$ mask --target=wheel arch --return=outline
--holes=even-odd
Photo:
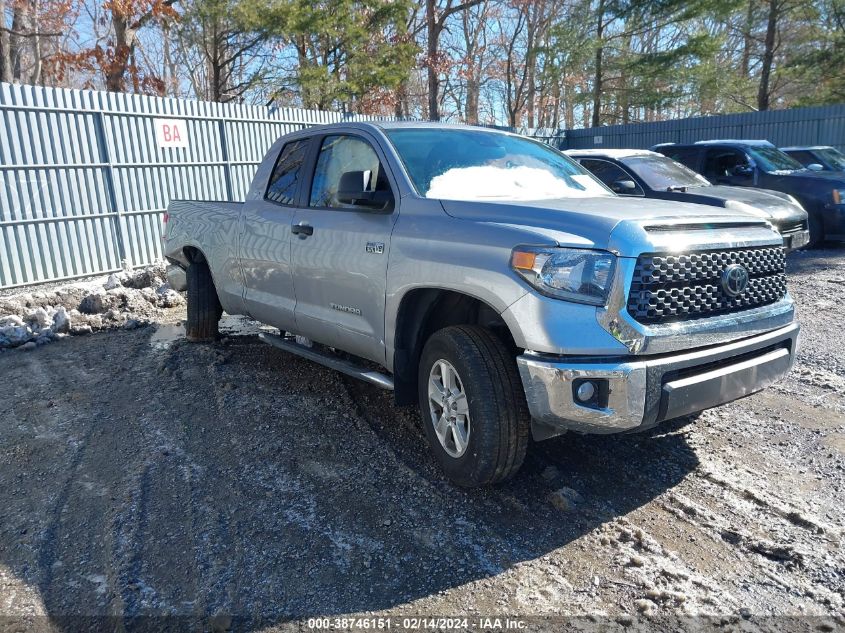
[[[192,245],[188,245],[182,248],[183,257],[188,264],[195,263],[209,263],[203,251],[199,247]]]
[[[446,327],[456,325],[480,325],[493,331],[515,354],[518,348],[510,328],[497,310],[483,299],[463,292],[437,287],[419,287],[409,291],[402,297],[396,314],[393,353],[394,393],[396,405],[412,405],[418,402],[417,389],[418,367],[422,350],[428,338],[435,332]]]

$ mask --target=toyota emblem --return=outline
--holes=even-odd
[[[728,296],[735,297],[744,292],[748,285],[749,279],[749,275],[746,268],[738,264],[734,264],[729,266],[723,271],[721,281],[722,288]]]

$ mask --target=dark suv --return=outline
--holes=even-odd
[[[654,146],[652,150],[663,154],[702,174],[714,184],[763,188],[787,193],[797,198],[808,213],[811,245],[827,240],[845,241],[845,174],[810,171],[767,141],[737,140],[719,141],[704,141],[691,144],[662,144]]]

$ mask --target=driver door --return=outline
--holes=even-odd
[[[361,131],[338,133],[317,137],[313,172],[305,184],[306,190],[301,207],[296,210],[292,224],[292,265],[296,302],[296,332],[313,340],[383,364],[385,360],[384,331],[385,295],[390,238],[398,213],[391,204],[384,210],[340,203],[337,196],[341,178],[347,172],[364,172],[369,191],[390,191],[394,201],[396,189],[384,166],[386,162],[376,143]]]

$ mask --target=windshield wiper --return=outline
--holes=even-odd
[[[684,185],[671,185],[666,188],[667,193],[668,192],[686,192],[688,186]]]

